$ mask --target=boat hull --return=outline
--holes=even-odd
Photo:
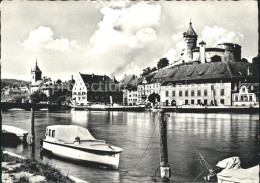
[[[79,161],[89,162],[92,163],[102,166],[113,169],[118,169],[120,153],[107,152],[101,151],[96,151],[85,149],[85,150],[80,148],[68,146],[65,144],[61,144],[53,142],[50,142],[43,140],[42,148],[45,150],[49,151],[53,154],[60,157],[64,158],[68,158],[72,160]]]

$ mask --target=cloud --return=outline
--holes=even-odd
[[[162,57],[166,57],[169,61],[170,63],[176,60],[176,55],[177,57],[176,53],[176,50],[172,48],[168,50],[168,52]]]
[[[55,33],[50,29],[52,28],[48,27],[41,26],[36,29],[30,32],[28,38],[23,42],[23,46],[24,46],[35,51],[41,49],[45,48],[46,49],[58,51],[68,51],[73,48],[77,48],[77,43],[75,40],[71,41],[69,39],[61,37],[59,38],[55,38]]]
[[[161,11],[161,7],[158,5],[150,5],[144,2],[140,2],[131,6],[127,8],[117,9],[119,8],[113,8],[110,6],[102,8],[100,11],[103,15],[103,19],[98,25],[99,28],[95,32],[93,36],[91,37],[90,42],[92,45],[92,51],[98,53],[102,53],[120,49],[125,48],[141,48],[150,42],[156,40],[156,31],[154,28],[157,26],[160,19]]]
[[[244,35],[239,32],[232,31],[228,31],[228,30],[221,27],[216,26],[212,27],[206,26],[202,31],[202,40],[204,40],[207,44],[207,45],[211,46],[215,46],[220,43],[226,42],[235,43],[241,43],[241,42],[243,39]]]
[[[151,50],[151,44],[157,40],[157,30],[161,14],[161,6],[157,4],[149,4],[145,2],[139,2],[134,4],[128,5],[124,4],[110,5],[104,7],[100,9],[101,14],[103,15],[103,19],[98,23],[98,28],[91,37],[90,40],[91,48],[90,52],[94,55],[102,55],[103,59],[113,58],[114,69],[113,73],[121,74],[127,72],[128,69],[138,68],[143,66],[144,60],[143,53],[149,53],[149,50]],[[145,61],[149,63],[149,60]]]

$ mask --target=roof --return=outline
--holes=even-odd
[[[206,44],[203,40],[198,44]]]
[[[158,71],[152,79],[151,81],[152,83],[161,82],[174,70],[171,68],[167,68],[169,69],[162,69]]]
[[[152,79],[156,74],[155,72],[153,73],[151,73],[145,76],[145,80],[147,81],[147,84],[151,83]]]
[[[197,35],[192,26],[192,22],[190,22],[189,25],[189,27],[187,31],[183,33],[184,38],[186,36],[190,36],[197,37]]]
[[[130,74],[132,75],[125,75],[123,79],[119,81],[120,86],[131,87],[136,86],[137,82],[135,76],[136,75]]]
[[[43,84],[44,81],[42,80],[38,80],[35,82],[33,82],[31,86],[38,86],[42,84]]]
[[[198,64],[187,65],[183,65],[177,68],[172,68],[172,70],[170,74],[164,79],[163,84],[178,82],[192,81],[199,80],[225,79],[238,78],[244,78],[248,77],[253,78],[258,80],[258,75],[259,71],[258,71],[257,67],[250,63],[237,62],[231,61],[227,61],[229,62],[214,62]],[[249,76],[248,74],[248,67],[249,69]]]
[[[109,78],[109,77],[105,75],[101,76],[102,75],[86,74],[81,74],[80,72],[80,76],[81,76],[83,80],[85,85],[90,91],[95,90],[96,93],[99,90],[97,89],[102,89],[102,87],[106,87],[103,85],[106,84],[112,87],[108,87],[109,90],[118,91],[120,91],[118,86],[117,84],[113,82],[113,80]]]
[[[38,66],[37,64],[37,60],[35,66],[32,70],[32,72],[41,72],[41,71]]]

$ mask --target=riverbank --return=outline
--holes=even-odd
[[[66,175],[62,173],[59,169],[57,169],[48,163],[45,163],[39,160],[33,159],[28,159],[6,151],[3,151],[2,158],[2,182],[15,183],[21,182],[25,183],[29,182],[34,183],[53,182],[68,183],[87,183],[87,182],[72,176]]]

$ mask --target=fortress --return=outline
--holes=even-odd
[[[189,22],[189,27],[187,31],[183,33],[183,36],[185,44],[184,48],[181,54],[181,59],[177,62],[180,62],[177,64],[184,64],[182,63],[188,64],[194,62],[204,63],[211,62],[224,62],[231,61],[240,62],[241,60],[241,46],[237,44],[229,43],[222,43],[217,45],[217,47],[206,48],[206,44],[203,40],[199,43],[199,47],[197,47],[197,40],[198,36],[194,30],[192,26],[192,22]]]

